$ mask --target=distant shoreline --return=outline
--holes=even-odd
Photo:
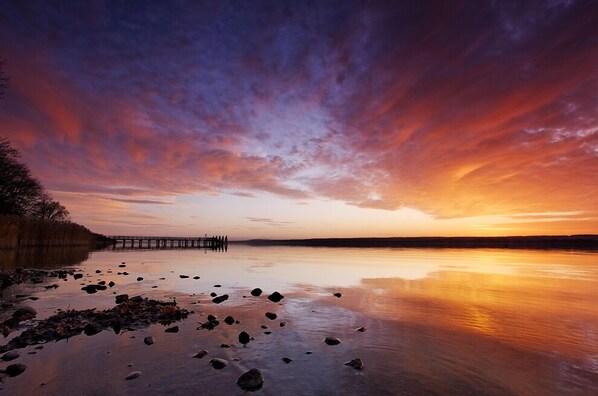
[[[521,236],[499,237],[402,237],[346,238],[323,238],[301,239],[257,239],[228,242],[256,246],[298,246],[321,247],[384,247],[407,248],[496,248],[519,249],[554,249],[577,250],[589,250],[594,251],[598,250],[598,235],[572,235],[568,236]]]

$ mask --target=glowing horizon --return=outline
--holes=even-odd
[[[557,1],[535,4],[444,2],[360,5],[353,2],[307,4],[279,1],[248,3],[81,3],[47,7],[33,2],[8,4],[0,10],[0,57],[5,59],[11,87],[0,101],[0,136],[8,136],[34,174],[71,213],[73,220],[102,234],[228,235],[230,239],[263,238],[546,235],[598,233],[598,70],[596,5],[585,1]]]

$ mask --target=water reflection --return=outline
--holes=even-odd
[[[74,266],[88,259],[91,251],[87,246],[75,246],[73,247],[55,247],[20,249],[0,249],[0,269],[5,270],[11,270],[19,267],[24,268],[35,268],[54,269],[62,267]]]

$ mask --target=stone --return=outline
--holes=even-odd
[[[200,279],[200,277],[198,276],[194,276],[193,279],[196,280]]]
[[[83,332],[88,336],[91,336],[100,333],[103,329],[103,327],[99,324],[94,322],[90,322],[85,325]]]
[[[271,301],[277,303],[285,297],[277,291],[275,291],[275,292],[269,295],[268,298]]]
[[[245,346],[246,344],[250,342],[250,337],[248,333],[244,331],[243,331],[239,334],[238,338],[239,342]]]
[[[290,364],[288,363],[292,362],[292,359],[287,357],[283,357],[282,360],[285,364]]]
[[[360,328],[359,326],[356,330],[356,331],[361,332],[365,332],[366,330],[366,328],[362,326]]]
[[[337,345],[341,343],[340,339],[336,337],[326,337],[324,341],[327,345]]]
[[[20,358],[20,353],[17,351],[16,351],[12,350],[14,351],[9,351],[2,355],[1,359],[4,361],[11,361],[17,359],[19,356]]]
[[[222,286],[219,284],[215,284],[214,287],[219,288]]]
[[[256,297],[261,295],[262,293],[262,289],[258,288],[254,288],[251,292],[252,297],[253,296],[257,296]]]
[[[53,284],[51,285],[46,285],[45,288],[47,290],[51,289],[55,289],[59,287],[59,285],[57,284]]]
[[[337,292],[338,293],[334,293],[333,295],[338,298],[339,298],[343,295],[342,294]]]
[[[217,293],[213,292],[211,292],[210,295],[212,297],[216,297],[217,295]]]
[[[129,273],[125,271],[126,272],[122,272],[122,275],[126,276],[130,274]]]
[[[230,348],[231,346],[229,344],[223,343],[219,346],[222,348]]]
[[[131,371],[125,378],[125,380],[130,380],[135,379],[142,375],[142,372],[140,371]]]
[[[190,276],[181,274],[178,276],[182,279],[189,278],[189,277]]]
[[[11,377],[13,377],[17,376],[21,374],[26,370],[27,366],[23,364],[11,364],[4,369],[4,373]]]
[[[155,339],[151,336],[148,336],[144,338],[144,343],[147,345],[151,345],[155,343]]]
[[[25,320],[30,319],[36,316],[37,315],[37,311],[33,308],[31,307],[26,306],[19,308],[13,313],[12,317],[21,320]]]
[[[208,354],[208,351],[206,350],[201,350],[194,354],[193,357],[194,358],[202,359],[204,357]]]
[[[265,315],[267,318],[271,320],[275,320],[277,318],[277,314],[272,312],[266,312]]]
[[[124,263],[121,264],[117,267],[121,268],[125,268],[126,266],[126,264]]]
[[[223,302],[224,301],[228,300],[229,296],[226,294],[219,296],[212,299],[213,302],[217,304],[219,304]]]
[[[227,316],[224,320],[224,322],[228,325],[233,325],[235,323],[235,319],[231,316]]]
[[[108,286],[112,288],[114,285],[115,287],[115,282],[111,281],[108,283]]]
[[[279,323],[280,327],[285,327],[287,323],[286,321],[283,321]]]
[[[95,271],[95,273],[99,274],[99,273],[103,272],[102,271],[98,269],[98,270]]]
[[[363,370],[364,366],[362,361],[358,358],[354,359],[351,360],[351,361],[344,363],[344,364],[354,368],[354,369],[359,370]]]
[[[142,277],[137,277],[137,281],[141,281],[145,278]]]
[[[247,391],[256,391],[262,388],[264,381],[262,374],[258,368],[253,368],[242,375],[237,379],[237,384],[242,390]]]
[[[228,365],[228,361],[224,360],[226,359],[217,358],[213,358],[215,359],[211,359],[209,363],[211,364],[214,369],[218,369],[219,370],[224,368]]]
[[[213,321],[217,320],[217,317],[215,315],[209,314],[207,317],[208,321]]]
[[[172,326],[174,327],[167,328],[166,327],[165,332],[171,333],[175,333],[179,332],[179,327],[177,326]]]
[[[120,304],[128,301],[129,300],[129,296],[126,294],[120,294],[122,295],[117,295],[115,298],[116,304]]]

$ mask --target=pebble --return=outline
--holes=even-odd
[[[258,288],[255,288],[251,291],[251,295],[254,296],[260,296],[262,293],[262,289]]]
[[[341,343],[340,339],[336,337],[326,337],[324,341],[327,345],[337,345]]]
[[[27,366],[23,364],[10,364],[4,371],[4,373],[11,377],[13,377],[17,376],[21,374],[26,370]]]
[[[222,286],[219,284],[215,284],[214,287],[219,288]]]
[[[109,288],[110,287],[111,287],[115,286],[115,282],[111,281],[108,283]]]
[[[155,339],[151,336],[148,336],[144,338],[144,343],[147,345],[151,345],[155,343]]]
[[[252,369],[241,375],[237,381],[237,385],[244,391],[256,391],[262,388],[264,381],[262,374],[259,369],[253,367]]]
[[[338,298],[339,298],[343,295],[342,294],[337,292],[338,293],[334,293],[333,295]]]
[[[182,279],[189,278],[189,276],[187,275],[182,275],[182,274],[178,276]]]
[[[196,280],[200,279],[200,277],[198,276],[194,276],[193,279]]]
[[[143,373],[140,371],[131,371],[125,378],[125,380],[130,380],[138,378]]]
[[[344,363],[344,364],[354,368],[354,369],[359,370],[363,370],[364,366],[362,361],[358,358],[354,359],[351,360],[351,361]]]
[[[214,303],[219,304],[224,301],[228,300],[229,296],[226,294],[219,296],[212,299],[212,300]]]
[[[193,358],[197,358],[200,359],[204,357],[208,354],[208,351],[206,350],[203,350],[199,351],[193,355]]]
[[[127,266],[124,264],[125,263],[121,264],[117,267],[121,268],[125,268]]]
[[[74,279],[79,279],[83,277],[83,274],[79,273],[73,275]]]
[[[292,359],[287,357],[283,357],[282,360],[284,363],[288,364],[293,361],[292,360]]]
[[[268,319],[273,320],[275,320],[277,318],[277,314],[275,313],[270,312],[266,312],[265,315]]]
[[[145,278],[142,277],[137,277],[137,281],[141,281]]]
[[[282,321],[284,322],[280,322],[280,327],[285,327],[287,323],[286,321]]]
[[[17,351],[9,351],[2,355],[1,359],[4,361],[11,361],[17,359],[20,355],[21,354]]]
[[[238,338],[239,342],[245,346],[246,344],[250,342],[250,337],[248,333],[244,331],[243,331],[239,334]]]
[[[366,328],[362,326],[360,328],[359,326],[356,330],[356,331],[361,332],[365,332],[366,330]]]
[[[217,293],[213,292],[211,292],[210,295],[212,297],[216,297],[217,295]]]
[[[218,369],[218,370],[222,369],[228,365],[228,363],[225,359],[217,358],[213,358],[215,359],[211,359],[209,363],[211,364],[214,369]]]
[[[165,332],[171,333],[175,333],[179,332],[179,328],[178,326],[175,326],[165,329]]]
[[[233,325],[235,323],[235,319],[231,316],[227,316],[224,320],[225,323],[229,325]]]
[[[276,303],[283,299],[285,297],[277,291],[275,291],[275,292],[269,295],[268,298],[271,301]]]
[[[209,314],[207,317],[208,321],[213,321],[217,320],[217,317],[215,315]]]

